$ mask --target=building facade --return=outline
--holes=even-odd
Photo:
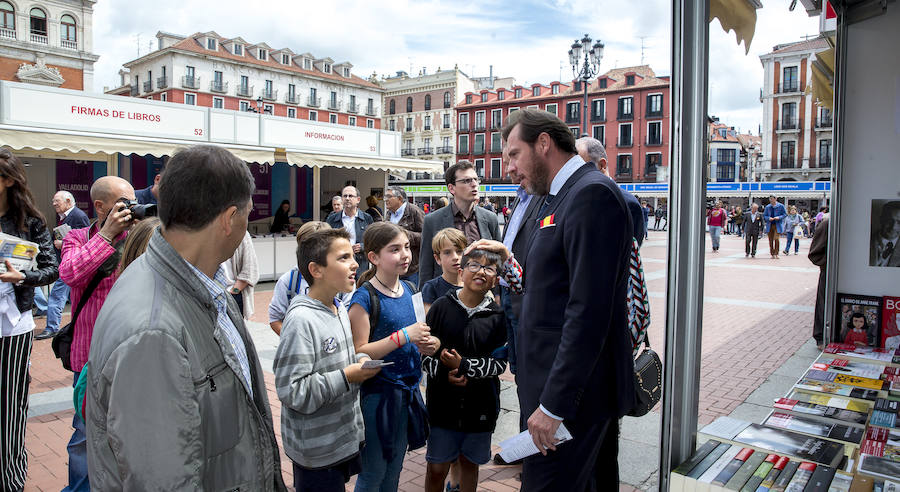
[[[798,181],[825,181],[830,179],[832,156],[832,119],[830,111],[815,104],[815,98],[806,90],[811,78],[812,63],[816,53],[829,48],[823,37],[809,40],[775,46],[772,52],[759,56],[764,69],[764,84],[761,96],[763,108],[762,155],[760,162],[759,177],[761,181],[793,180]]]
[[[92,14],[93,0],[45,0],[27,4],[12,0],[2,0],[0,4],[0,80],[31,83],[78,90],[93,90],[93,65],[100,57],[92,53]]]
[[[456,121],[453,110],[463,94],[474,90],[475,84],[468,76],[457,68],[429,74],[423,72],[412,78],[405,72],[397,72],[396,76],[385,78],[379,82],[384,91],[383,100],[382,127],[390,131],[398,131],[402,133],[401,155],[405,157],[415,157],[423,159],[443,161],[445,170],[454,160],[456,145]]]
[[[568,83],[556,81],[549,84],[515,85],[507,89],[482,90],[465,94],[464,99],[457,108],[457,160],[467,159],[473,162],[480,176],[489,181],[498,182],[508,179],[501,163],[500,129],[511,112],[526,108],[542,109],[551,112],[566,122],[576,136],[587,133],[604,143],[611,175],[619,182],[650,182],[665,181],[668,177],[669,113],[669,81],[667,77],[656,77],[649,65],[614,69],[602,74],[588,86],[588,129],[583,129],[583,88],[578,80]]]
[[[368,128],[380,128],[380,107],[383,90],[376,83],[353,74],[351,62],[336,63],[329,57],[320,58],[308,53],[297,54],[288,48],[274,49],[264,43],[251,44],[241,38],[223,38],[214,32],[196,33],[186,37],[158,32],[158,49],[126,64],[121,72],[121,86],[107,93],[237,111],[257,111],[277,116]]]
[[[708,182],[737,182],[746,180],[744,166],[742,166],[741,157],[743,146],[734,128],[722,123],[715,117],[710,117],[708,124],[709,157]]]

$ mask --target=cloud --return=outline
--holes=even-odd
[[[423,67],[449,69],[456,65],[471,76],[487,76],[491,65],[495,76],[514,76],[519,84],[573,79],[567,52],[573,41],[587,33],[606,45],[600,71],[643,63],[650,65],[658,75],[670,75],[671,3],[664,0],[647,0],[637,3],[626,0],[530,0],[515,2],[492,0],[367,2],[363,0],[324,2],[299,2],[275,0],[254,4],[236,0],[159,0],[153,3],[105,0],[94,5],[94,52],[102,56],[95,66],[95,90],[119,85],[118,71],[124,63],[155,49],[157,30],[185,35],[213,30],[226,37],[240,36],[251,43],[264,42],[275,48],[285,47],[353,63],[355,73],[365,76],[375,73],[389,75],[400,69],[416,74]],[[757,30],[749,55],[714,20],[710,27],[710,112],[728,124],[755,131],[763,115],[758,96],[764,74],[758,57],[777,43],[799,40],[801,35],[817,33],[817,20],[808,18],[802,8],[788,12],[789,0],[772,0],[758,12]]]

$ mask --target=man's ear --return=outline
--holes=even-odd
[[[607,160],[608,159],[602,158],[601,158],[597,164],[599,169],[602,171],[606,170],[608,165]]]
[[[226,236],[230,236],[236,226],[235,222],[237,215],[238,210],[236,206],[232,205],[220,214],[220,221],[222,225],[223,231]]]

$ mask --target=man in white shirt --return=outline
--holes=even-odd
[[[897,250],[900,237],[900,201],[891,201],[884,204],[881,210],[879,228],[873,230],[870,246],[870,266],[885,267],[900,267],[900,254]]]
[[[365,256],[363,246],[363,236],[366,228],[373,223],[372,217],[365,212],[359,210],[360,194],[358,189],[354,186],[346,186],[342,191],[342,199],[343,207],[340,213],[336,212],[329,215],[326,221],[332,228],[344,228],[350,234],[356,261],[360,265],[356,275],[360,275],[369,268],[369,264]]]

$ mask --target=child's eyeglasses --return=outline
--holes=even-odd
[[[484,270],[485,274],[490,275],[497,275],[497,269],[493,266],[487,265],[483,265],[479,263],[475,262],[468,262],[465,267],[469,272],[473,273],[477,273],[481,270]]]

